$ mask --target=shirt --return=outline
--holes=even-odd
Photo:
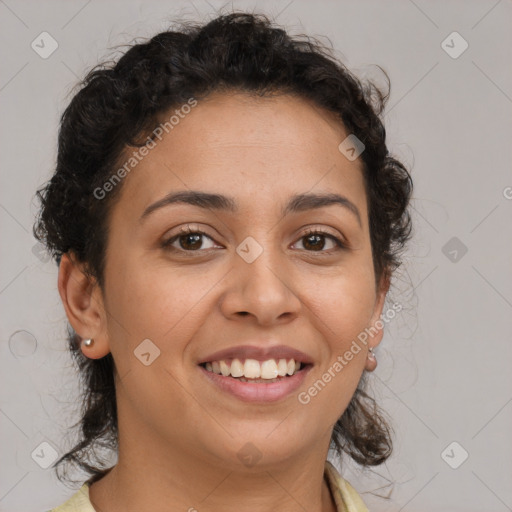
[[[324,476],[335,501],[337,512],[370,512],[355,489],[351,486],[349,482],[342,478],[338,471],[330,461],[325,462]],[[85,482],[82,487],[63,504],[47,512],[97,512],[93,507],[89,499],[89,486]]]

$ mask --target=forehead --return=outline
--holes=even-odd
[[[142,212],[147,204],[174,190],[200,189],[208,192],[223,193],[227,191],[240,199],[241,206],[258,198],[262,207],[266,198],[275,198],[280,194],[314,192],[342,192],[365,209],[364,187],[361,160],[350,161],[339,151],[338,146],[348,135],[343,125],[333,114],[305,99],[289,95],[261,97],[240,93],[214,93],[190,109],[180,111],[179,105],[163,115],[158,120],[162,127],[167,122],[168,129],[144,158],[140,160],[124,181],[121,201],[129,202],[132,210]],[[124,156],[125,160],[132,153],[130,149]]]

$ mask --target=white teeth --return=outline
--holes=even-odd
[[[285,376],[287,373],[287,363],[285,359],[280,359],[277,366],[278,370],[278,375],[281,376]]]
[[[278,371],[276,362],[272,359],[273,360],[268,360],[263,362],[261,365],[261,378],[266,379],[273,379],[277,377],[278,375]]]
[[[244,367],[239,359],[234,359],[232,362],[230,372],[232,377],[242,377],[244,374]]]
[[[290,376],[300,370],[301,363],[293,359],[287,360],[283,358],[278,360],[271,359],[261,362],[254,359],[246,359],[243,364],[240,359],[233,359],[230,365],[223,360],[208,362],[205,365],[206,370],[217,374],[221,374],[226,377],[229,376],[236,377],[245,382],[249,379],[263,379],[274,383],[278,377]]]
[[[230,374],[230,368],[226,363],[225,361],[221,360],[220,363],[220,369],[223,376],[229,376]]]
[[[260,378],[262,375],[263,366],[261,366],[257,360],[251,359],[247,359],[245,362],[243,372],[243,376],[247,378]],[[267,378],[266,376],[262,378]]]

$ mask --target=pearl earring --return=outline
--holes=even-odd
[[[376,359],[376,357],[374,353],[373,352],[373,347],[370,347],[369,350],[368,359]]]
[[[83,341],[83,344],[87,347],[91,347],[93,345],[94,341],[93,339],[87,339]]]

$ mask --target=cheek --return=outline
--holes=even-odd
[[[324,419],[324,423],[333,425],[347,408],[360,380],[366,361],[366,347],[358,341],[358,336],[368,327],[373,310],[375,295],[372,272],[360,273],[352,272],[343,277],[324,279],[320,287],[308,286],[311,291],[307,294],[308,306],[312,312],[310,316],[317,330],[323,337],[325,341],[321,366],[316,371],[308,386],[299,395],[299,401],[304,407],[304,412],[312,416]]]
[[[219,278],[214,272],[197,271],[193,273],[176,271],[159,265],[150,266],[132,264],[128,261],[124,261],[112,278],[110,284],[110,291],[112,316],[109,320],[114,340],[122,340],[124,351],[128,342],[132,351],[143,340],[148,338],[156,344],[161,351],[180,353],[186,340],[191,338],[204,319],[205,313],[205,305],[208,301],[208,293],[211,292]]]
[[[315,316],[318,320],[317,327],[324,335],[332,351],[344,351],[347,344],[349,345],[369,325],[373,311],[376,297],[372,271],[364,270],[360,271],[353,267],[345,269],[342,275],[330,277],[323,277],[317,281],[315,286],[308,285],[305,299],[314,311]]]

